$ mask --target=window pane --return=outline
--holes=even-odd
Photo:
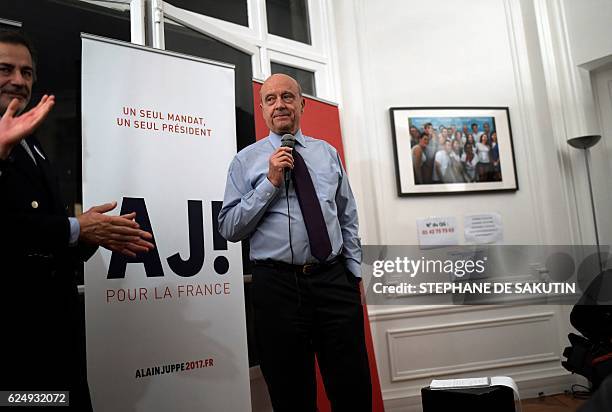
[[[266,5],[268,29],[269,33],[311,45],[309,20],[308,15],[307,0],[266,0]]]
[[[279,63],[271,62],[271,70],[272,74],[279,73],[287,74],[297,80],[300,85],[301,85],[303,94],[304,93],[312,96],[316,96],[315,80],[313,72],[289,66],[285,65]]]
[[[247,0],[225,0],[221,1],[217,0],[168,0],[167,2],[177,7],[200,14],[216,18],[244,26],[248,26]]]

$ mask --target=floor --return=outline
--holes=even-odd
[[[527,399],[522,401],[522,412],[575,412],[580,405],[587,400],[574,398],[571,394],[558,394],[560,395],[555,395],[532,399]]]

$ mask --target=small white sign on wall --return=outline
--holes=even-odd
[[[479,214],[464,215],[464,231],[465,241],[469,243],[482,244],[486,244],[498,242],[503,239],[503,227],[500,213],[483,213]]]
[[[456,217],[448,216],[446,217],[430,217],[417,219],[417,226],[419,245],[423,248],[429,248],[437,246],[456,245],[459,243],[458,238],[457,222]]]

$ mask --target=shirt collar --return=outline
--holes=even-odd
[[[270,132],[269,137],[268,135],[269,140],[275,149],[279,147],[280,147],[281,141],[282,136],[271,131]],[[296,142],[300,144],[301,146],[305,147],[305,138],[301,131],[301,129],[297,129],[299,130],[295,133]]]

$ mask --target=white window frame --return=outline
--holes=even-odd
[[[284,65],[309,71],[314,73],[315,85],[315,91],[316,95],[321,95],[321,90],[326,90],[330,86],[327,84],[328,78],[326,74],[326,67],[325,63],[300,58],[289,54],[283,53],[273,50],[268,50],[268,54],[267,69],[266,73],[271,73],[271,62],[279,63]]]
[[[333,81],[333,73],[330,55],[332,48],[330,41],[332,37],[330,15],[331,5],[329,0],[307,0],[310,27],[311,45],[267,33],[266,0],[247,0],[248,27],[185,10],[172,5],[172,0],[150,0],[149,24],[153,27],[152,43],[153,47],[164,49],[164,19],[186,26],[249,54],[252,58],[253,78],[262,80],[270,75],[270,61],[314,72],[317,97],[332,101],[337,101],[337,91]]]
[[[129,10],[130,14],[130,27],[131,43],[141,45],[145,45],[146,34],[145,7],[145,0],[79,0],[82,2],[115,9],[123,11]]]

